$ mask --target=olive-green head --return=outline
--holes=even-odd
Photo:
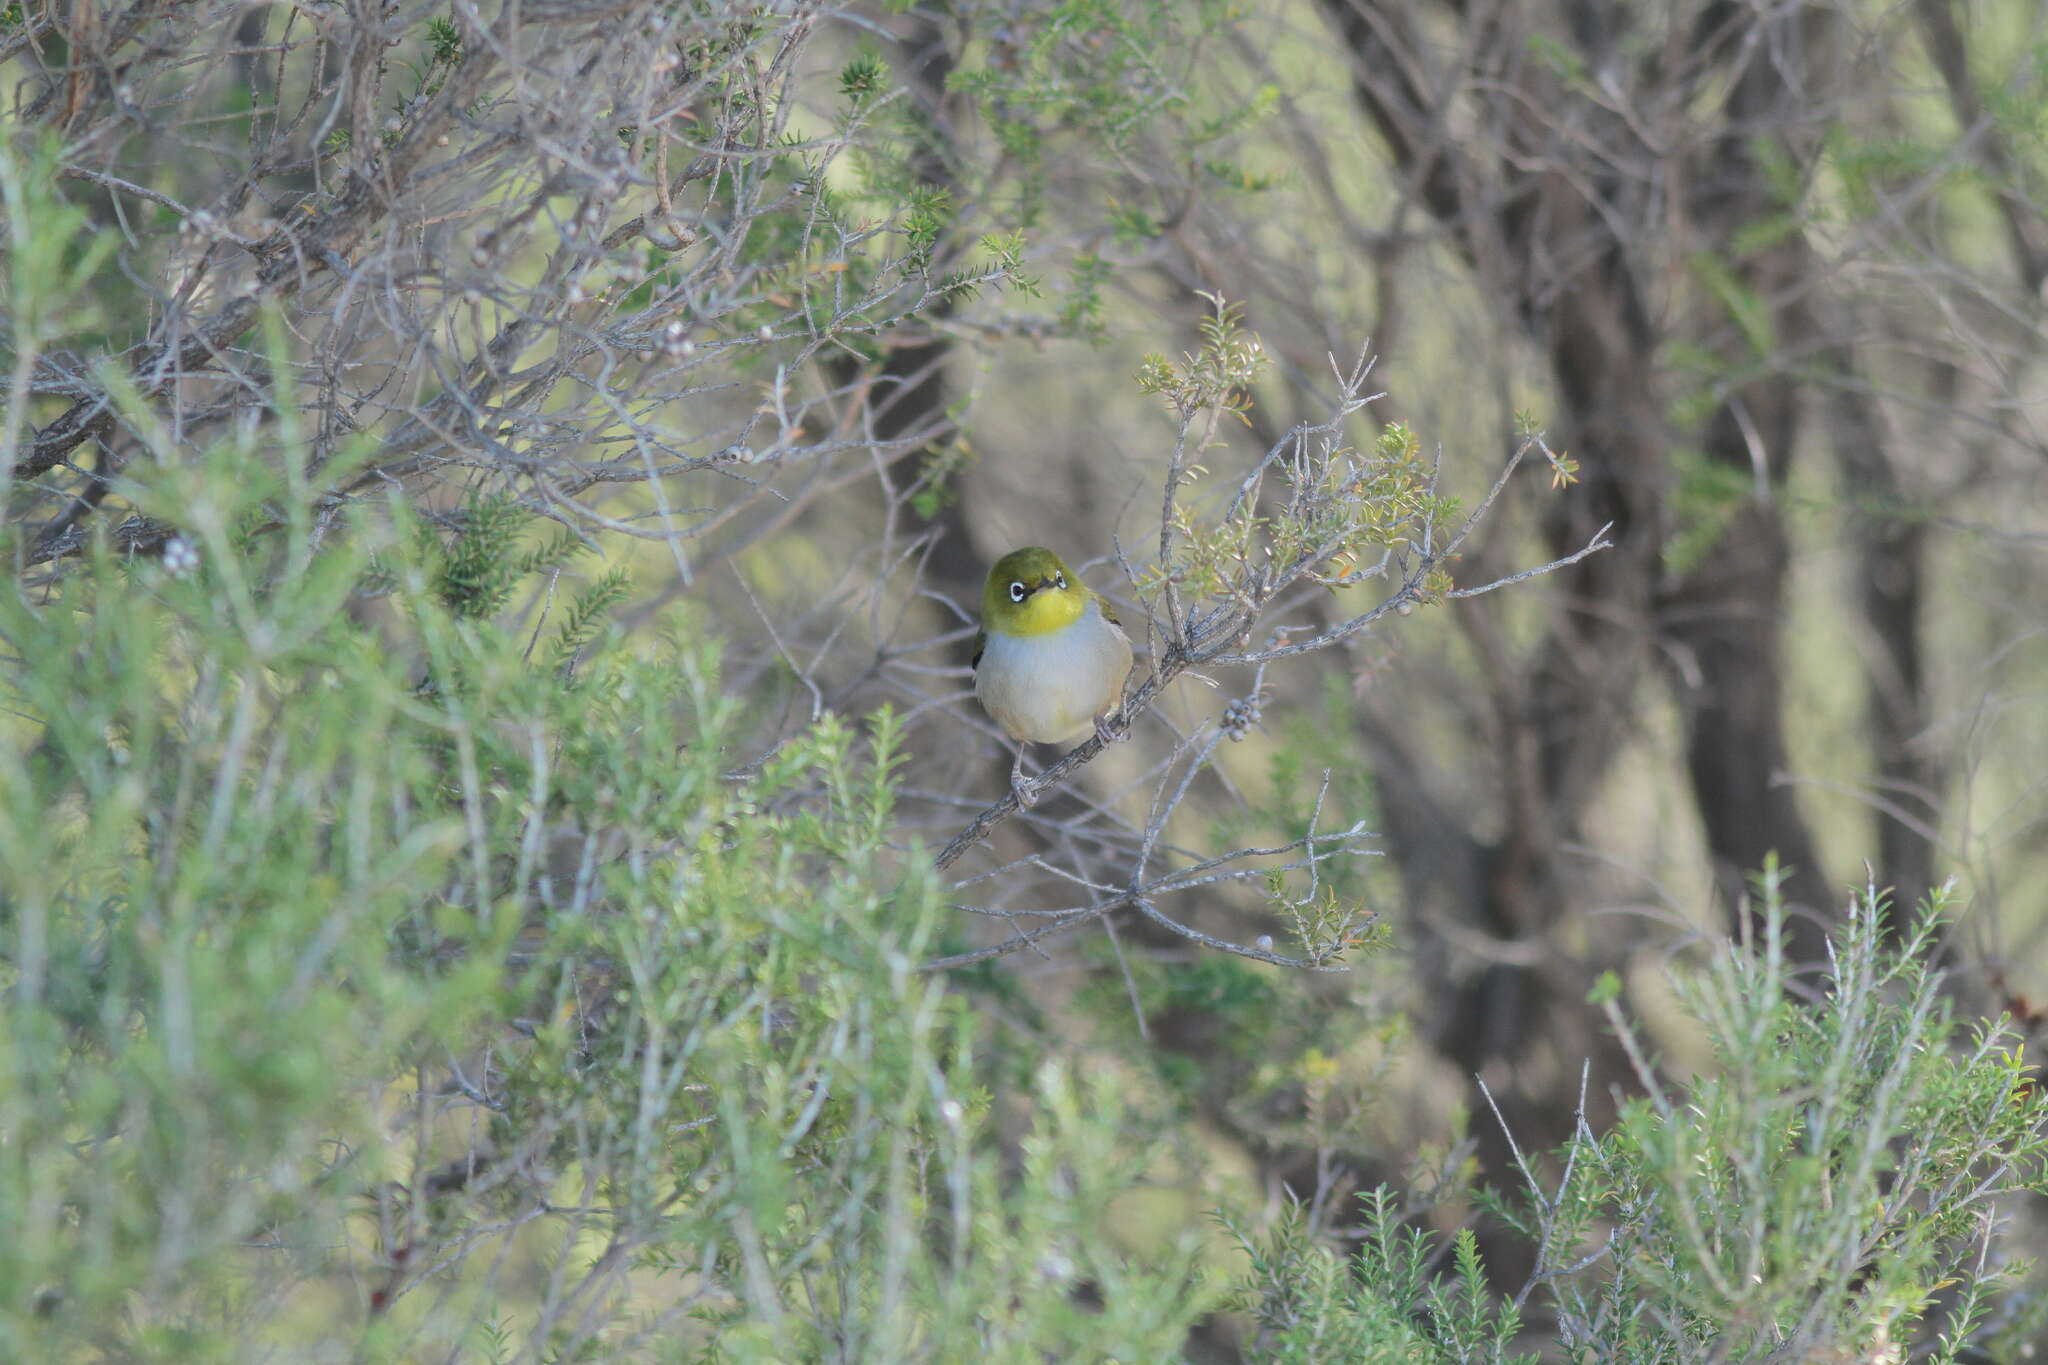
[[[982,600],[983,627],[1009,635],[1035,635],[1069,626],[1085,612],[1091,595],[1053,551],[1040,547],[1027,547],[1011,551],[994,564],[985,583]]]

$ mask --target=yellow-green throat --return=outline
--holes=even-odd
[[[1074,624],[1085,612],[1093,594],[1079,583],[1055,553],[1041,547],[1025,547],[1002,557],[992,568],[985,583],[982,602],[983,628],[1007,635],[1029,637],[1061,630]]]

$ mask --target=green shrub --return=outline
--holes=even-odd
[[[1253,1267],[1238,1296],[1262,1324],[1256,1359],[1271,1361],[1461,1362],[1518,1360],[1518,1315],[1540,1322],[1562,1359],[1619,1362],[1898,1362],[1918,1335],[1927,1359],[1953,1361],[2021,1268],[1992,1258],[1994,1223],[2048,1175],[2048,1116],[2012,1033],[1957,1022],[1929,964],[1946,905],[1925,906],[1905,941],[1887,944],[1887,901],[1872,887],[1852,905],[1822,980],[1788,984],[1778,871],[1761,880],[1762,943],[1722,946],[1677,981],[1689,1014],[1715,1052],[1715,1068],[1681,1082],[1659,1075],[1610,989],[1597,992],[1637,1064],[1641,1090],[1605,1134],[1583,1127],[1545,1175],[1524,1159],[1527,1193],[1518,1199],[1480,1192],[1480,1203],[1523,1239],[1535,1269],[1514,1294],[1491,1294],[1469,1226],[1443,1246],[1397,1216],[1395,1196],[1383,1186],[1366,1194],[1361,1248],[1350,1266],[1310,1235],[1299,1208],[1264,1235],[1238,1234]],[[2041,1328],[2048,1306],[2021,1295],[1976,1348],[2017,1350]]]
[[[196,539],[153,562],[97,553],[46,596],[0,595],[9,742],[0,749],[0,1308],[0,1356],[18,1360],[303,1358],[366,1359],[732,1359],[1168,1358],[1203,1305],[1186,1247],[1120,1250],[1105,1209],[1143,1170],[1115,1095],[1048,1062],[1004,1119],[1026,1133],[1022,1169],[1004,1173],[976,1072],[974,1019],[921,967],[941,913],[935,874],[889,847],[897,724],[884,712],[860,736],[831,717],[764,756],[747,751],[747,716],[719,681],[716,643],[681,616],[658,647],[546,650],[550,619],[511,630],[476,614],[478,583],[500,600],[499,564],[544,563],[488,508],[451,537],[364,523],[315,552],[298,533],[244,534],[291,495],[222,451],[141,495],[180,498]],[[593,612],[561,593],[560,630],[588,642]]]

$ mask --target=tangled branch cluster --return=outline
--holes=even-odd
[[[1126,729],[1154,708],[1170,684],[1187,672],[1241,665],[1254,670],[1248,694],[1227,704],[1220,724],[1177,737],[1171,753],[1146,775],[1152,791],[1143,825],[1109,835],[1104,810],[1091,810],[1063,831],[1070,846],[1081,831],[1119,851],[1113,883],[1085,870],[1102,864],[1097,849],[1077,855],[1083,865],[1062,869],[1035,853],[1025,862],[1096,894],[1083,904],[1028,911],[974,906],[981,913],[1036,921],[997,943],[931,964],[952,966],[1018,951],[1127,907],[1182,939],[1276,965],[1326,968],[1364,940],[1372,922],[1323,885],[1326,859],[1370,852],[1362,822],[1335,832],[1320,830],[1322,797],[1304,834],[1283,844],[1203,857],[1171,846],[1166,829],[1221,739],[1244,737],[1271,664],[1339,646],[1391,615],[1453,597],[1473,596],[1575,562],[1608,546],[1605,527],[1573,554],[1478,586],[1453,587],[1447,567],[1532,450],[1556,461],[1537,433],[1523,439],[1469,517],[1439,490],[1439,468],[1421,460],[1419,439],[1403,426],[1389,426],[1365,452],[1347,440],[1349,424],[1378,396],[1367,391],[1372,362],[1364,352],[1348,367],[1333,363],[1336,398],[1323,421],[1296,425],[1205,508],[1188,493],[1208,473],[1197,462],[1213,442],[1219,418],[1245,411],[1263,352],[1233,307],[1215,298],[1200,349],[1177,363],[1150,358],[1140,385],[1168,397],[1180,424],[1164,477],[1156,558],[1141,566],[1118,556],[1141,601],[1152,663],[1109,723]],[[1162,896],[1229,882],[1264,885],[1270,908],[1293,927],[1301,955],[1274,952],[1267,937],[1248,945],[1204,933],[1158,909]],[[937,855],[943,871],[1026,807],[1013,791],[975,816]],[[1026,784],[1031,799],[1062,784],[1103,750],[1104,739],[1092,736]],[[1374,604],[1335,620],[1320,619],[1333,590],[1372,581],[1388,585]],[[1150,873],[1155,859],[1178,854],[1188,862],[1167,874]],[[1289,874],[1306,877],[1302,895],[1287,894]],[[961,884],[1002,881],[1001,868]],[[1058,834],[1058,822],[1031,815]]]
[[[17,252],[50,238],[21,228],[68,214],[62,260],[15,259],[11,305],[19,333],[0,487],[21,567],[75,556],[104,519],[124,547],[160,553],[178,527],[128,501],[122,471],[229,438],[266,445],[276,465],[327,490],[322,529],[366,496],[403,488],[450,524],[461,520],[443,485],[503,495],[584,534],[599,528],[667,542],[687,579],[682,542],[727,527],[726,553],[852,466],[931,442],[943,422],[876,435],[870,359],[938,300],[1012,275],[1014,256],[934,277],[928,239],[944,201],[909,205],[879,160],[835,177],[849,145],[900,96],[857,80],[810,109],[798,75],[835,7],[807,3],[786,14],[640,3],[508,5],[491,17],[471,3],[373,13],[334,6],[142,3],[109,23],[38,6],[0,40],[0,61],[52,62],[20,92],[22,124],[45,133],[0,147],[0,168]],[[125,277],[133,311],[105,307],[111,271]]]

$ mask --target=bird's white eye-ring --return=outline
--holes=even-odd
[[[1020,603],[1024,601],[1027,595],[1027,589],[1021,581],[1012,581],[1009,585],[1009,595],[1012,603]]]
[[[1055,574],[1055,584],[1058,589],[1064,591],[1068,586],[1063,572]]]

